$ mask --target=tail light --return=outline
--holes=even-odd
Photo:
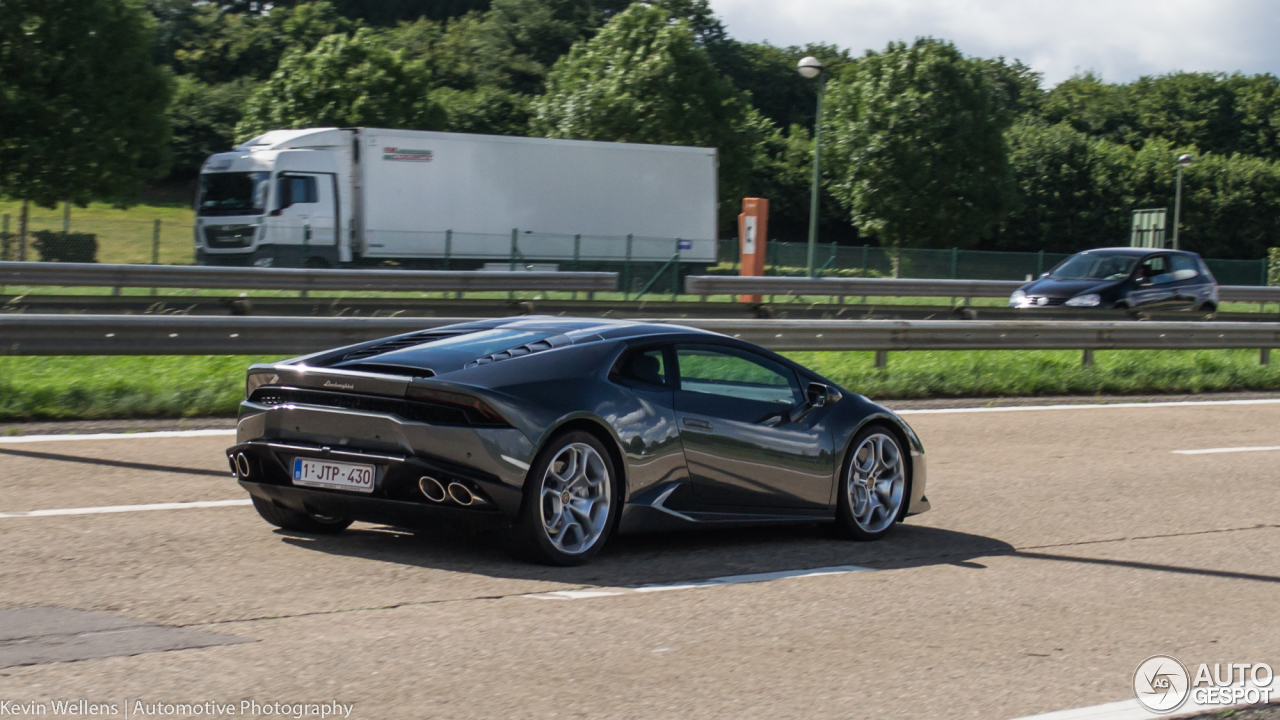
[[[467,394],[432,388],[411,385],[408,389],[406,395],[409,399],[452,406],[463,410],[474,421],[479,421],[479,424],[493,424],[508,425],[507,421],[496,411],[479,398]]]

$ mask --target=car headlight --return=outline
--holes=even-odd
[[[279,384],[280,380],[278,374],[268,369],[269,370],[251,370],[247,376],[246,383],[246,398],[252,395],[254,390],[264,385],[274,385]]]
[[[1024,304],[1026,297],[1026,293],[1022,290],[1015,290],[1009,298],[1009,306],[1014,307]]]
[[[1100,295],[1096,294],[1084,294],[1072,298],[1066,301],[1065,305],[1076,307],[1092,307],[1097,306],[1101,303]]]

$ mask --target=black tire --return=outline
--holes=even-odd
[[[596,436],[584,431],[572,431],[555,437],[546,444],[533,463],[526,478],[522,506],[516,522],[507,532],[506,543],[508,551],[518,559],[541,564],[560,566],[572,566],[584,564],[592,559],[606,543],[613,527],[622,502],[622,495],[619,491],[618,472],[605,446]],[[582,550],[575,550],[571,542],[567,551],[553,540],[544,517],[549,511],[553,518],[579,516],[564,513],[564,504],[552,492],[549,502],[543,491],[553,460],[562,468],[566,467],[562,455],[565,451],[586,458],[582,462],[584,468],[590,467],[598,481],[593,485],[582,485],[581,492],[607,493],[606,512],[600,513],[596,506],[601,496],[596,495],[587,513],[595,520],[590,533],[585,533],[582,521],[576,521],[578,537],[584,540]],[[567,524],[559,538],[560,543],[565,543],[574,537]],[[578,501],[592,499],[588,493],[578,497],[576,492],[567,496]],[[583,454],[582,447],[589,447],[594,451],[595,459]],[[548,502],[559,508],[559,516]],[[589,543],[584,541],[588,535],[594,536]],[[602,471],[606,476],[602,481],[598,476]]]
[[[261,517],[269,523],[283,529],[312,534],[337,534],[349,527],[353,521],[348,519],[334,518],[330,519],[282,508],[269,501],[252,495],[253,505]]]
[[[842,536],[861,541],[875,541],[885,536],[895,524],[903,519],[908,508],[911,490],[911,474],[908,450],[897,433],[885,425],[874,423],[865,427],[856,434],[850,444],[838,481],[836,529]],[[901,478],[901,484],[886,480],[890,487],[888,494],[891,498],[896,498],[896,507],[891,509],[882,503],[880,512],[865,513],[865,503],[858,507],[855,499],[861,491],[863,498],[867,496],[865,491],[850,490],[850,483],[858,484],[854,480],[853,465],[860,460],[855,456],[869,439],[875,439],[892,444]],[[877,502],[881,501],[881,495],[877,493]],[[865,514],[866,518],[860,519]]]
[[[1211,302],[1203,302],[1197,309],[1198,311],[1213,314],[1211,313],[1216,313],[1218,307]]]

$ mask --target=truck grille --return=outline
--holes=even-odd
[[[225,226],[208,225],[203,228],[206,245],[212,248],[232,248],[249,247],[252,243],[256,226],[251,225]]]
[[[304,405],[393,415],[405,420],[443,426],[468,426],[501,427],[506,424],[488,421],[465,408],[446,404],[396,398],[340,393],[274,386],[257,388],[249,398],[249,402],[266,406]]]

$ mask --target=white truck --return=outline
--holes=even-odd
[[[366,128],[274,130],[249,140],[234,151],[213,155],[203,164],[196,201],[195,243],[197,264],[320,267],[395,261],[404,266],[453,269],[594,268],[631,261],[679,263],[681,268],[716,263],[717,157],[715,149]]]

